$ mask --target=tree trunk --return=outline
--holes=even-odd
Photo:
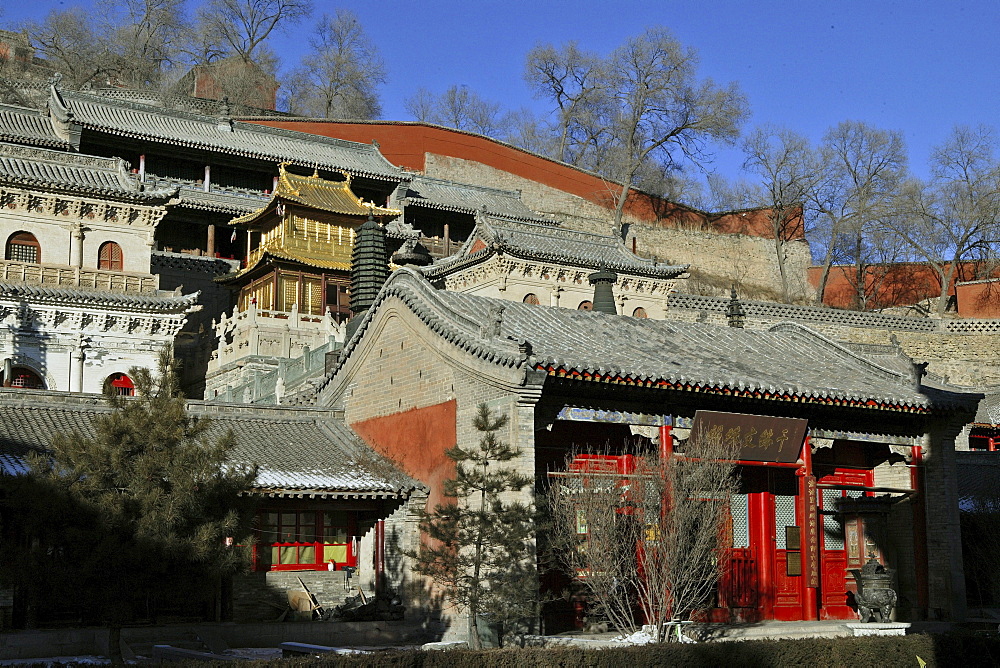
[[[108,627],[108,647],[109,655],[112,665],[125,665],[124,659],[121,650],[121,625],[114,623]]]
[[[938,317],[943,317],[946,310],[948,299],[948,295],[952,279],[954,275],[958,261],[954,260],[947,265],[947,270],[939,270],[938,272],[941,279],[941,290],[939,300],[936,311]]]
[[[790,293],[789,289],[787,271],[785,263],[784,248],[785,244],[780,231],[776,225],[775,232],[775,246],[777,263],[781,280],[782,298],[785,303],[790,303]]]

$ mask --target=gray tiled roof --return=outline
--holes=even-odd
[[[50,117],[36,110],[6,105],[0,105],[0,140],[57,148],[69,148],[70,144],[56,135]]]
[[[78,92],[54,91],[49,104],[56,117],[85,128],[141,140],[210,151],[217,151],[231,155],[274,162],[288,161],[295,164],[331,170],[342,170],[355,174],[392,181],[401,181],[401,171],[390,163],[374,146],[241,122],[229,122],[224,118],[154,107],[127,101],[110,99]]]
[[[784,322],[764,332],[706,324],[655,320],[509,302],[461,293],[436,290],[417,273],[404,267],[391,276],[353,338],[347,344],[342,360],[347,360],[382,302],[392,297],[400,299],[436,333],[468,353],[505,367],[530,368],[570,379],[677,390],[867,408],[878,407],[904,411],[948,408],[969,402],[949,392],[920,393],[909,375],[879,366],[803,325]],[[500,337],[483,336],[491,327],[496,308],[503,308]]]
[[[520,193],[481,186],[463,184],[415,174],[410,181],[406,194],[406,205],[469,213],[476,213],[484,210],[488,212],[526,220],[542,219],[521,201]]]
[[[141,192],[137,180],[130,174],[124,161],[114,158],[73,154],[67,152],[0,142],[0,181],[19,184],[129,200],[164,201],[176,193],[176,188]]]
[[[425,269],[424,273],[429,276],[441,276],[481,261],[498,252],[522,258],[592,269],[607,269],[627,274],[659,278],[673,278],[687,271],[689,265],[671,265],[640,257],[629,251],[621,240],[613,235],[601,235],[492,215],[478,214],[476,227],[459,252]],[[485,248],[471,252],[479,239],[485,244]]]
[[[189,415],[212,420],[207,433],[210,439],[220,438],[231,430],[237,442],[229,461],[234,464],[255,464],[260,467],[255,490],[270,495],[295,495],[393,497],[407,494],[420,485],[373,451],[329,411],[310,409],[287,409],[214,404],[206,402],[189,402]],[[0,392],[0,464],[6,473],[16,473],[23,469],[23,459],[27,452],[44,452],[55,434],[76,432],[89,439],[95,435],[95,418],[109,410],[103,398],[93,395],[70,395],[51,392],[4,390]]]
[[[183,313],[196,306],[200,292],[177,296],[172,295],[162,296],[113,292],[95,289],[14,283],[0,281],[0,299],[29,300],[42,303],[62,303],[71,302],[75,306],[95,306],[115,308],[127,310],[151,311],[163,313]]]

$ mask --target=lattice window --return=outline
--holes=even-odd
[[[280,278],[281,300],[277,306],[277,310],[284,311],[290,311],[294,305],[299,303],[298,292],[299,280],[297,275],[291,274],[282,274]]]
[[[533,305],[539,305],[540,301],[537,295],[533,293],[529,293],[523,297],[523,303]]]
[[[300,307],[300,312],[311,315],[321,315],[323,311],[322,288],[322,283],[320,279],[316,277],[303,277],[302,292],[302,303]]]
[[[98,268],[102,270],[119,271],[123,271],[123,255],[121,247],[115,242],[109,241],[102,244],[99,249]]]
[[[632,316],[636,318],[648,318],[646,310],[642,307],[638,307],[633,312]]]
[[[27,232],[18,232],[9,237],[6,250],[6,259],[14,261],[30,263],[39,263],[41,260],[40,245],[35,236]]]
[[[786,549],[785,534],[784,526],[796,526],[795,513],[795,501],[797,497],[793,496],[775,495],[775,518],[777,549]]]
[[[826,550],[844,550],[844,527],[837,514],[837,499],[842,498],[842,491],[833,489],[822,489],[822,498],[823,511],[822,511],[824,539],[824,545]]]
[[[730,509],[732,521],[732,547],[737,548],[750,548],[748,508],[748,497],[744,494],[733,494],[730,500]]]
[[[11,387],[23,389],[45,389],[44,381],[33,371],[24,367],[14,367],[11,376]],[[0,373],[0,378],[2,378],[2,373]]]

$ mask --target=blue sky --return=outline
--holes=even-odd
[[[697,48],[701,58],[700,74],[722,82],[738,81],[749,98],[753,115],[748,127],[763,123],[781,124],[819,141],[827,128],[843,120],[862,120],[879,127],[904,131],[914,172],[924,176],[931,148],[943,140],[955,124],[995,124],[1000,101],[996,72],[1000,50],[1000,4],[994,0],[964,2],[819,0],[683,1],[508,0],[503,2],[469,0],[333,2],[316,0],[316,15],[343,7],[356,13],[386,62],[390,81],[381,91],[385,118],[409,120],[402,103],[421,85],[437,93],[454,84],[463,84],[511,109],[525,106],[542,111],[541,103],[533,99],[521,76],[526,52],[537,43],[576,40],[583,47],[604,54],[650,25],[666,25],[683,44]],[[41,18],[51,9],[92,2],[36,0],[0,3],[0,23],[14,23],[24,18]],[[273,41],[284,67],[294,67],[306,46],[307,24]],[[734,152],[721,152],[716,167],[729,179],[738,177],[740,160]]]

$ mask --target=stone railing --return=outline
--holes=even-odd
[[[5,260],[0,262],[0,280],[7,282],[21,282],[38,285],[54,285],[64,287],[78,287],[95,289],[118,293],[141,294],[155,294],[160,283],[157,275],[110,271],[57,265],[28,263]]]
[[[277,392],[279,378],[281,382],[282,396],[290,396],[297,393],[304,381],[323,375],[326,369],[326,354],[342,347],[342,342],[330,341],[314,349],[304,347],[302,356],[292,359],[279,359],[277,368],[269,373],[255,374],[252,379],[240,384],[227,387],[214,397],[214,401],[229,403],[251,403],[273,405],[281,402]]]
[[[244,311],[236,311],[228,318],[224,313],[214,329],[220,341],[217,349],[211,353],[208,368],[210,373],[247,356],[261,356],[275,358],[292,358],[305,347],[319,345],[331,338],[340,341],[344,340],[344,325],[336,322],[329,310],[323,315],[302,314],[294,306],[292,311],[262,309],[252,306]]]

